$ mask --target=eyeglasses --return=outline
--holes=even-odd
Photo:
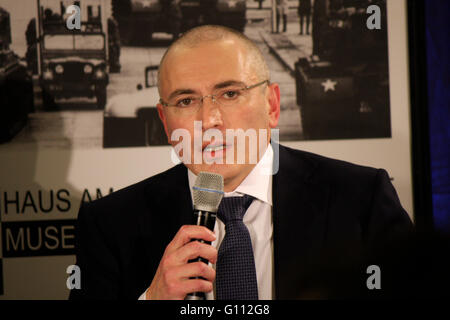
[[[242,87],[229,86],[225,88],[216,90],[211,95],[199,96],[184,94],[174,98],[166,103],[161,98],[160,101],[161,105],[171,108],[176,111],[183,114],[191,114],[196,113],[203,104],[204,99],[210,97],[214,103],[222,106],[229,107],[241,105],[246,103],[249,95],[248,92],[249,90],[267,83],[268,85],[270,80],[265,80],[253,85]]]

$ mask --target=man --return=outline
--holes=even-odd
[[[330,5],[333,3],[328,0],[315,0],[313,5],[312,26],[312,38],[313,42],[312,51],[312,55],[314,60],[319,60],[324,55],[325,51],[325,43],[324,39],[325,35],[329,28],[328,24],[329,24]]]
[[[258,2],[258,9],[261,10],[262,8],[262,4],[264,0],[256,0],[254,1]]]
[[[211,24],[215,22],[219,19],[217,10],[218,0],[200,0],[198,10],[200,10],[200,14],[198,19],[193,23],[198,24]]]
[[[282,33],[287,31],[287,18],[288,8],[288,4],[287,0],[276,0],[276,32],[279,33],[280,18],[282,18],[283,22],[283,29]]]
[[[300,35],[303,35],[303,30],[304,20],[306,23],[306,35],[309,35],[309,30],[311,11],[311,0],[299,0],[298,10],[298,14],[300,18]]]
[[[108,43],[109,64],[110,72],[112,73],[116,73],[120,72],[121,68],[120,61],[120,57],[121,45],[120,40],[119,25],[114,17],[108,17],[107,21]]]
[[[174,40],[178,38],[181,31],[182,17],[182,12],[180,6],[180,0],[160,0],[160,4],[162,8],[162,12],[161,17],[163,19],[162,23],[169,23],[171,32]]]
[[[78,214],[77,263],[81,269],[81,290],[72,290],[70,298],[119,299],[184,299],[190,292],[205,292],[208,299],[216,299],[222,290],[217,287],[215,266],[220,257],[221,246],[226,240],[228,227],[219,217],[213,233],[204,227],[195,226],[190,191],[197,175],[203,171],[221,174],[224,179],[225,198],[232,196],[254,197],[242,220],[251,238],[257,284],[257,299],[290,299],[312,297],[318,288],[323,288],[321,297],[329,297],[335,283],[308,282],[317,266],[342,266],[348,271],[346,262],[407,233],[411,226],[408,216],[402,208],[385,171],[362,167],[265,142],[271,139],[270,129],[277,127],[280,111],[280,90],[278,84],[269,82],[269,71],[262,55],[256,45],[237,31],[217,26],[203,26],[190,30],[172,44],[161,61],[159,75],[160,103],[157,107],[169,141],[176,149],[179,142],[174,133],[182,130],[195,137],[196,125],[201,121],[201,133],[213,131],[225,134],[227,130],[255,131],[260,148],[255,163],[249,160],[253,154],[248,142],[242,152],[234,141],[206,139],[201,146],[202,159],[224,160],[227,154],[245,152],[244,163],[235,162],[209,163],[194,161],[194,152],[189,156],[183,153],[184,162],[160,174],[83,206]],[[263,172],[264,164],[274,167],[280,166],[273,176]],[[188,261],[197,257],[207,258],[210,264]],[[197,242],[192,239],[210,241],[213,245]],[[333,258],[333,265],[327,264],[329,257]],[[195,140],[190,143],[195,150]]]

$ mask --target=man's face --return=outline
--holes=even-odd
[[[232,129],[255,130],[258,138],[258,146],[260,139],[270,140],[270,129],[277,126],[280,111],[279,96],[279,89],[277,84],[264,85],[245,91],[245,103],[234,106],[222,106],[213,102],[210,97],[205,98],[202,105],[196,112],[187,115],[181,113],[175,108],[158,105],[158,111],[166,132],[170,144],[176,146],[180,141],[171,139],[172,132],[177,129],[186,129],[191,135],[191,151],[194,150],[194,121],[201,121],[203,133],[209,129],[218,129],[222,134],[224,141],[203,140],[201,144],[203,159],[223,158],[222,164],[214,163],[195,163],[193,151],[190,163],[184,163],[195,175],[202,171],[214,172],[223,175],[225,184],[225,191],[230,191],[236,188],[255,166],[255,162],[249,161],[249,143],[245,143],[245,164],[237,163],[238,148],[236,141],[226,141],[226,129]],[[244,45],[237,40],[230,39],[225,40],[205,42],[193,48],[177,47],[167,55],[161,72],[160,83],[160,89],[161,99],[165,102],[173,98],[175,92],[189,92],[188,96],[205,96],[217,91],[219,87],[232,83],[234,88],[252,85],[267,79],[261,79],[255,71],[255,67]],[[224,145],[224,149],[220,151],[211,151],[204,147],[217,142]],[[230,148],[234,149],[234,163],[227,162],[226,155]],[[180,93],[180,98],[185,98],[186,94]],[[262,153],[258,153],[258,161]]]

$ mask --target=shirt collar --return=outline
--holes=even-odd
[[[225,193],[225,197],[232,196],[238,196],[243,194],[247,194],[272,206],[272,179],[273,149],[270,143],[263,156],[249,174],[234,191]],[[188,169],[188,177],[190,190],[192,195],[192,188],[194,185],[196,179],[196,175]]]

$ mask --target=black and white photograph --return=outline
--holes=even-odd
[[[417,124],[419,120],[425,121],[426,106],[415,95],[424,91],[426,79],[411,65],[426,66],[420,55],[420,45],[413,47],[410,40],[426,30],[412,13],[409,0],[27,0],[0,0],[0,300],[19,299],[67,299],[72,289],[69,284],[76,262],[77,221],[81,208],[113,198],[124,189],[172,169],[182,162],[173,143],[169,144],[164,125],[164,107],[175,106],[173,99],[162,101],[158,90],[158,72],[162,58],[172,44],[197,25],[220,25],[241,32],[259,48],[270,72],[268,87],[275,88],[277,121],[269,128],[278,133],[270,136],[274,143],[301,152],[386,171],[382,179],[394,187],[401,204],[411,219],[421,223],[421,209],[417,207],[418,194],[423,194],[427,184],[413,178],[421,172],[414,163],[415,156],[426,155],[426,149],[416,149],[414,140],[424,132]],[[213,51],[203,46],[185,61],[181,58],[169,68],[172,75],[185,66],[188,71],[178,73],[177,86],[190,89],[189,99],[214,98],[216,86],[233,65],[234,47],[224,53],[215,46]],[[304,192],[293,192],[292,186],[299,184],[304,177],[276,172],[268,181],[276,181],[281,176],[291,179],[282,188],[312,204],[300,214],[317,207],[333,208],[328,204],[342,188],[330,182],[330,189],[319,180],[306,186]],[[256,114],[237,109],[224,128],[260,128]],[[174,194],[178,200],[178,182],[162,179],[156,194]],[[124,218],[117,224],[118,230],[127,226],[127,219],[137,212],[133,206],[137,200],[131,199],[119,214]],[[345,174],[340,172],[338,180],[352,185],[352,190],[365,189]],[[293,173],[303,172],[302,161],[288,161]],[[162,197],[150,195],[144,201],[163,202]],[[106,217],[114,217],[115,207],[104,211]],[[316,189],[323,189],[325,193],[307,196]],[[188,127],[172,122],[174,130]],[[245,86],[258,85],[245,77]],[[348,214],[346,195],[342,212]],[[326,171],[319,170],[326,180],[331,181]],[[201,119],[201,111],[188,119]],[[254,100],[254,105],[262,107],[263,100]],[[96,220],[92,210],[85,217]],[[194,68],[196,62],[201,59],[201,67]],[[290,220],[278,225],[291,226]],[[285,210],[274,211],[274,217]],[[369,201],[373,193],[365,193]],[[352,191],[349,195],[359,201]],[[180,201],[166,201],[171,205]]]
[[[2,0],[0,15],[1,27],[2,101],[2,128],[0,140],[4,148],[25,146],[33,142],[45,148],[68,149],[93,149],[169,145],[156,109],[159,98],[157,86],[157,73],[160,60],[167,47],[186,31],[196,26],[207,24],[219,24],[241,31],[259,46],[269,65],[271,82],[279,83],[281,90],[281,112],[279,124],[279,140],[284,141],[391,138],[391,117],[389,87],[389,62],[385,0],[111,0],[91,0],[75,1],[45,0],[27,1],[27,5],[11,0]],[[374,11],[368,11],[369,6],[375,7]]]

